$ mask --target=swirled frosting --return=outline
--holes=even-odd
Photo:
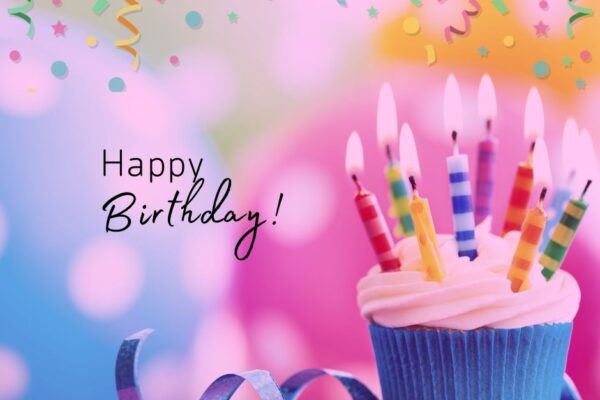
[[[541,274],[541,266],[536,262],[532,267],[530,274],[531,287],[523,292],[512,293],[510,281],[506,276],[519,238],[519,232],[510,232],[502,238],[489,233],[489,227],[479,226],[477,230],[479,256],[472,262],[466,257],[457,257],[455,241],[451,235],[437,235],[440,252],[448,275],[442,282],[426,281],[424,277],[418,245],[415,237],[403,239],[396,247],[402,263],[401,271],[382,273],[379,266],[374,266],[358,284],[358,302],[361,313],[366,319],[387,327],[421,326],[465,330],[475,329],[480,327],[513,328],[545,323],[571,322],[578,310],[580,299],[580,292],[577,281],[568,273],[560,269],[549,282]]]

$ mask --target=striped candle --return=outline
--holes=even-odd
[[[537,253],[537,249],[542,236],[547,217],[543,209],[542,204],[547,191],[545,187],[541,193],[538,205],[527,213],[523,225],[520,238],[507,275],[508,278],[511,282],[511,289],[514,293],[526,290],[529,285],[529,273],[535,257]]]
[[[478,256],[477,249],[477,244],[475,236],[475,223],[473,209],[471,188],[469,176],[469,171],[468,158],[466,154],[458,154],[458,149],[456,143],[456,132],[453,132],[453,138],[455,145],[454,155],[447,157],[447,164],[450,186],[450,192],[452,204],[454,229],[459,258],[466,255],[472,261]]]
[[[533,169],[530,162],[519,164],[513,186],[508,208],[506,214],[504,225],[502,231],[502,236],[508,232],[514,230],[521,230],[522,225],[526,215],[533,185]]]
[[[410,206],[411,214],[415,225],[415,229],[426,279],[440,282],[447,275],[438,249],[437,236],[428,201],[420,196],[417,191],[415,178],[411,176],[410,180],[413,190],[413,197]]]
[[[548,214],[549,218],[545,228],[539,250],[543,251],[549,243],[551,234],[553,233],[555,227],[558,225],[566,205],[570,198],[572,193],[567,187],[563,187],[558,189],[554,192],[550,202]]]
[[[490,136],[484,140],[480,141],[478,147],[477,177],[476,186],[475,209],[475,223],[478,224],[492,214],[493,191],[494,187],[494,180],[496,169],[496,156],[498,143],[497,139]]]
[[[397,236],[413,236],[415,233],[413,221],[410,212],[408,193],[400,168],[398,164],[390,160],[390,164],[385,170],[386,177],[388,181],[390,189],[390,194],[392,207],[390,211],[391,216],[397,220],[397,224],[394,233]]]
[[[376,198],[372,193],[368,192],[361,188],[355,196],[355,200],[356,206],[380,265],[382,271],[387,271],[396,270],[401,267],[401,263],[394,250],[392,238]]]
[[[543,267],[542,274],[548,281],[560,267],[564,259],[578,227],[586,211],[588,206],[583,200],[584,196],[592,181],[588,181],[579,199],[573,199],[569,200],[557,226],[555,228],[552,234],[551,239],[545,248],[539,262]]]

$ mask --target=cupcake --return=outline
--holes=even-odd
[[[580,291],[576,281],[569,273],[559,270],[549,282],[541,274],[542,267],[537,263],[532,267],[528,290],[513,293],[507,274],[519,237],[519,232],[511,232],[500,238],[481,225],[477,230],[479,256],[471,262],[468,257],[458,257],[454,238],[450,235],[437,235],[439,249],[447,275],[441,282],[425,280],[417,242],[414,237],[403,240],[395,247],[403,264],[401,270],[383,273],[377,265],[358,284],[358,303],[362,316],[368,320],[384,400],[415,399],[509,399],[544,400],[578,398],[565,385],[564,372],[574,318],[579,307]]]

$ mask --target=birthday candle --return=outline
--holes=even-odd
[[[428,201],[424,198],[420,197],[416,188],[416,181],[414,177],[410,175],[409,179],[411,183],[413,191],[413,197],[410,206],[411,212],[415,226],[416,234],[419,246],[422,262],[424,266],[426,279],[440,282],[447,275],[438,248],[437,237]]]
[[[492,122],[496,115],[497,109],[495,92],[492,80],[488,75],[484,75],[480,82],[478,96],[478,106],[479,116],[485,120],[486,126],[486,138],[480,141],[478,145],[477,174],[475,205],[475,223],[478,224],[492,214],[493,191],[494,187],[494,179],[496,171],[496,157],[498,142],[496,138],[491,135]]]
[[[453,146],[454,150],[452,156],[447,157],[447,166],[449,178],[453,213],[454,232],[459,256],[466,256],[473,261],[478,255],[475,234],[475,224],[469,175],[468,158],[466,154],[459,154],[457,139],[457,132],[462,130],[462,110],[460,94],[457,82],[454,75],[450,75],[447,81],[444,102],[444,118],[447,131],[452,132]]]
[[[572,242],[578,227],[589,205],[584,202],[584,197],[592,181],[588,180],[586,185],[579,199],[570,199],[565,209],[560,218],[560,222],[555,228],[552,234],[551,239],[546,246],[540,259],[540,263],[543,267],[542,274],[548,281],[560,267]]]
[[[573,118],[569,118],[565,123],[561,148],[562,152],[562,166],[564,170],[569,172],[567,183],[556,190],[553,194],[551,199],[548,213],[549,218],[545,228],[542,241],[540,245],[540,251],[544,251],[550,240],[550,236],[560,219],[566,204],[569,200],[571,196],[571,192],[570,185],[575,176],[575,172],[574,164],[578,157],[579,131],[577,124]]]
[[[363,150],[360,138],[356,132],[352,132],[348,140],[346,154],[346,170],[354,182],[357,188],[357,192],[355,196],[355,203],[361,219],[363,223],[382,271],[390,271],[399,269],[401,266],[400,260],[395,253],[394,246],[389,229],[381,212],[376,196],[363,188],[358,179],[357,174],[363,171]]]
[[[526,140],[532,138],[532,142],[527,161],[519,164],[514,182],[502,232],[503,235],[512,230],[520,230],[527,211],[533,185],[533,169],[531,165],[531,160],[535,145],[535,137],[543,137],[544,127],[544,113],[539,93],[536,88],[531,88],[527,98],[525,113],[524,131]]]
[[[546,214],[543,208],[543,204],[547,191],[547,187],[550,187],[552,179],[551,178],[550,166],[547,149],[543,138],[538,138],[535,152],[532,156],[533,160],[535,175],[535,181],[543,185],[537,205],[526,214],[521,231],[521,235],[507,275],[511,282],[511,288],[514,293],[528,289],[529,283],[529,272],[537,254],[537,250],[539,245],[547,218]]]
[[[392,90],[389,83],[385,83],[382,87],[379,94],[377,121],[377,134],[379,145],[385,150],[389,163],[385,169],[385,173],[390,189],[391,206],[390,215],[397,220],[394,232],[398,237],[402,235],[409,236],[414,235],[414,228],[412,218],[410,214],[408,194],[401,170],[397,161],[393,158],[391,146],[398,137],[396,106]]]

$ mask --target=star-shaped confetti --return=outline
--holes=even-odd
[[[562,58],[562,63],[565,68],[571,68],[573,62],[571,58],[567,56],[566,56]]]
[[[584,79],[580,78],[578,79],[577,79],[575,83],[576,83],[576,87],[580,90],[584,90],[586,87],[586,81]]]
[[[231,11],[231,12],[227,14],[229,22],[233,24],[233,23],[237,23],[239,18],[238,14],[233,11]]]
[[[53,30],[56,37],[61,36],[65,37],[65,34],[67,27],[66,25],[62,24],[60,20],[59,19],[56,24],[52,25]]]
[[[488,56],[489,52],[488,48],[484,46],[480,46],[482,47],[479,47],[477,51],[478,51],[479,56],[483,58]]]
[[[373,6],[372,6],[367,10],[369,18],[377,18],[379,14],[379,13],[378,9]]]
[[[541,37],[542,36],[547,37],[548,35],[549,26],[545,24],[544,23],[544,22],[540,20],[537,25],[533,25],[537,37]]]

